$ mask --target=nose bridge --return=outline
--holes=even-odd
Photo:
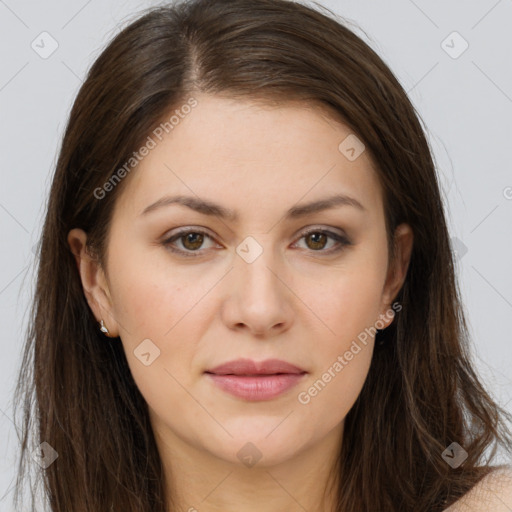
[[[237,246],[236,251],[239,257],[238,265],[240,269],[240,273],[244,277],[244,281],[248,281],[253,285],[257,284],[264,287],[275,280],[275,276],[271,270],[280,266],[275,257],[276,252],[272,245],[272,236],[268,233],[262,234],[254,234],[248,236]]]
[[[279,249],[275,243],[275,236],[268,232],[261,234],[255,234],[246,236],[235,249],[234,267],[230,273],[230,281],[227,287],[225,296],[226,300],[222,311],[223,321],[231,328],[238,328],[245,327],[255,336],[273,336],[292,326],[294,308],[290,301],[292,295],[285,284],[287,279],[284,273],[284,267]]]
[[[273,237],[268,233],[247,236],[237,247],[238,261],[235,266],[236,270],[236,282],[235,287],[237,299],[242,307],[254,312],[258,311],[262,314],[269,311],[278,312],[283,306],[283,284],[278,276],[283,268],[279,261],[278,251],[272,245]]]

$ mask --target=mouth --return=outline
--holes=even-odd
[[[218,388],[232,396],[249,401],[261,401],[270,400],[276,398],[297,385],[304,377],[307,373],[293,374],[271,374],[249,375],[240,375],[226,374],[220,375],[206,372],[205,374]]]
[[[261,377],[279,375],[300,375],[308,372],[303,372],[291,373],[287,372],[267,373],[252,373],[254,374],[246,373],[225,373],[205,371],[204,373],[206,374],[222,376],[227,376],[250,377]]]
[[[292,374],[302,374],[307,372],[303,369],[286,361],[277,359],[269,359],[259,362],[248,359],[237,359],[217,366],[204,372],[206,373],[220,375],[256,376],[267,375]]]
[[[280,360],[267,360],[259,363],[248,359],[239,359],[216,367],[203,373],[221,390],[235,397],[249,401],[261,401],[270,400],[283,394],[298,384],[308,372],[290,363]]]

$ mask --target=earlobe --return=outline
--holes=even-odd
[[[108,327],[109,332],[113,337],[117,336],[118,328],[117,323],[112,313],[113,306],[108,285],[103,269],[98,260],[87,250],[87,235],[82,229],[74,228],[68,234],[67,240],[71,251],[74,255],[82,285],[86,299],[98,322],[104,320]]]

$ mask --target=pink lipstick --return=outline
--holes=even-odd
[[[261,362],[257,362],[249,359],[238,359],[215,367],[205,372],[220,389],[236,397],[252,401],[258,401],[269,400],[282,394],[299,383],[307,372],[299,367],[278,359],[269,359]]]

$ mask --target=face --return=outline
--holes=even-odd
[[[382,193],[368,152],[350,151],[350,139],[338,147],[352,133],[347,127],[324,116],[319,109],[290,104],[274,107],[216,96],[196,95],[198,105],[162,138],[127,178],[116,204],[109,235],[106,267],[102,269],[83,252],[84,233],[74,229],[67,238],[77,258],[88,301],[98,320],[102,318],[112,334],[120,336],[133,377],[148,404],[155,433],[170,446],[175,443],[235,464],[244,464],[244,455],[260,457],[259,465],[272,465],[295,457],[342,430],[344,418],[356,400],[369,371],[376,328],[383,329],[393,320],[391,305],[404,280],[412,244],[412,230],[403,224],[396,232],[397,259],[389,265]],[[299,374],[279,367],[266,367],[267,376],[238,376],[224,377],[207,373],[219,365],[242,358],[257,362],[275,358],[299,368]],[[304,207],[336,196],[346,196],[328,208]],[[177,196],[189,198],[188,206],[161,199]],[[200,207],[201,201],[216,204],[219,210]]]

